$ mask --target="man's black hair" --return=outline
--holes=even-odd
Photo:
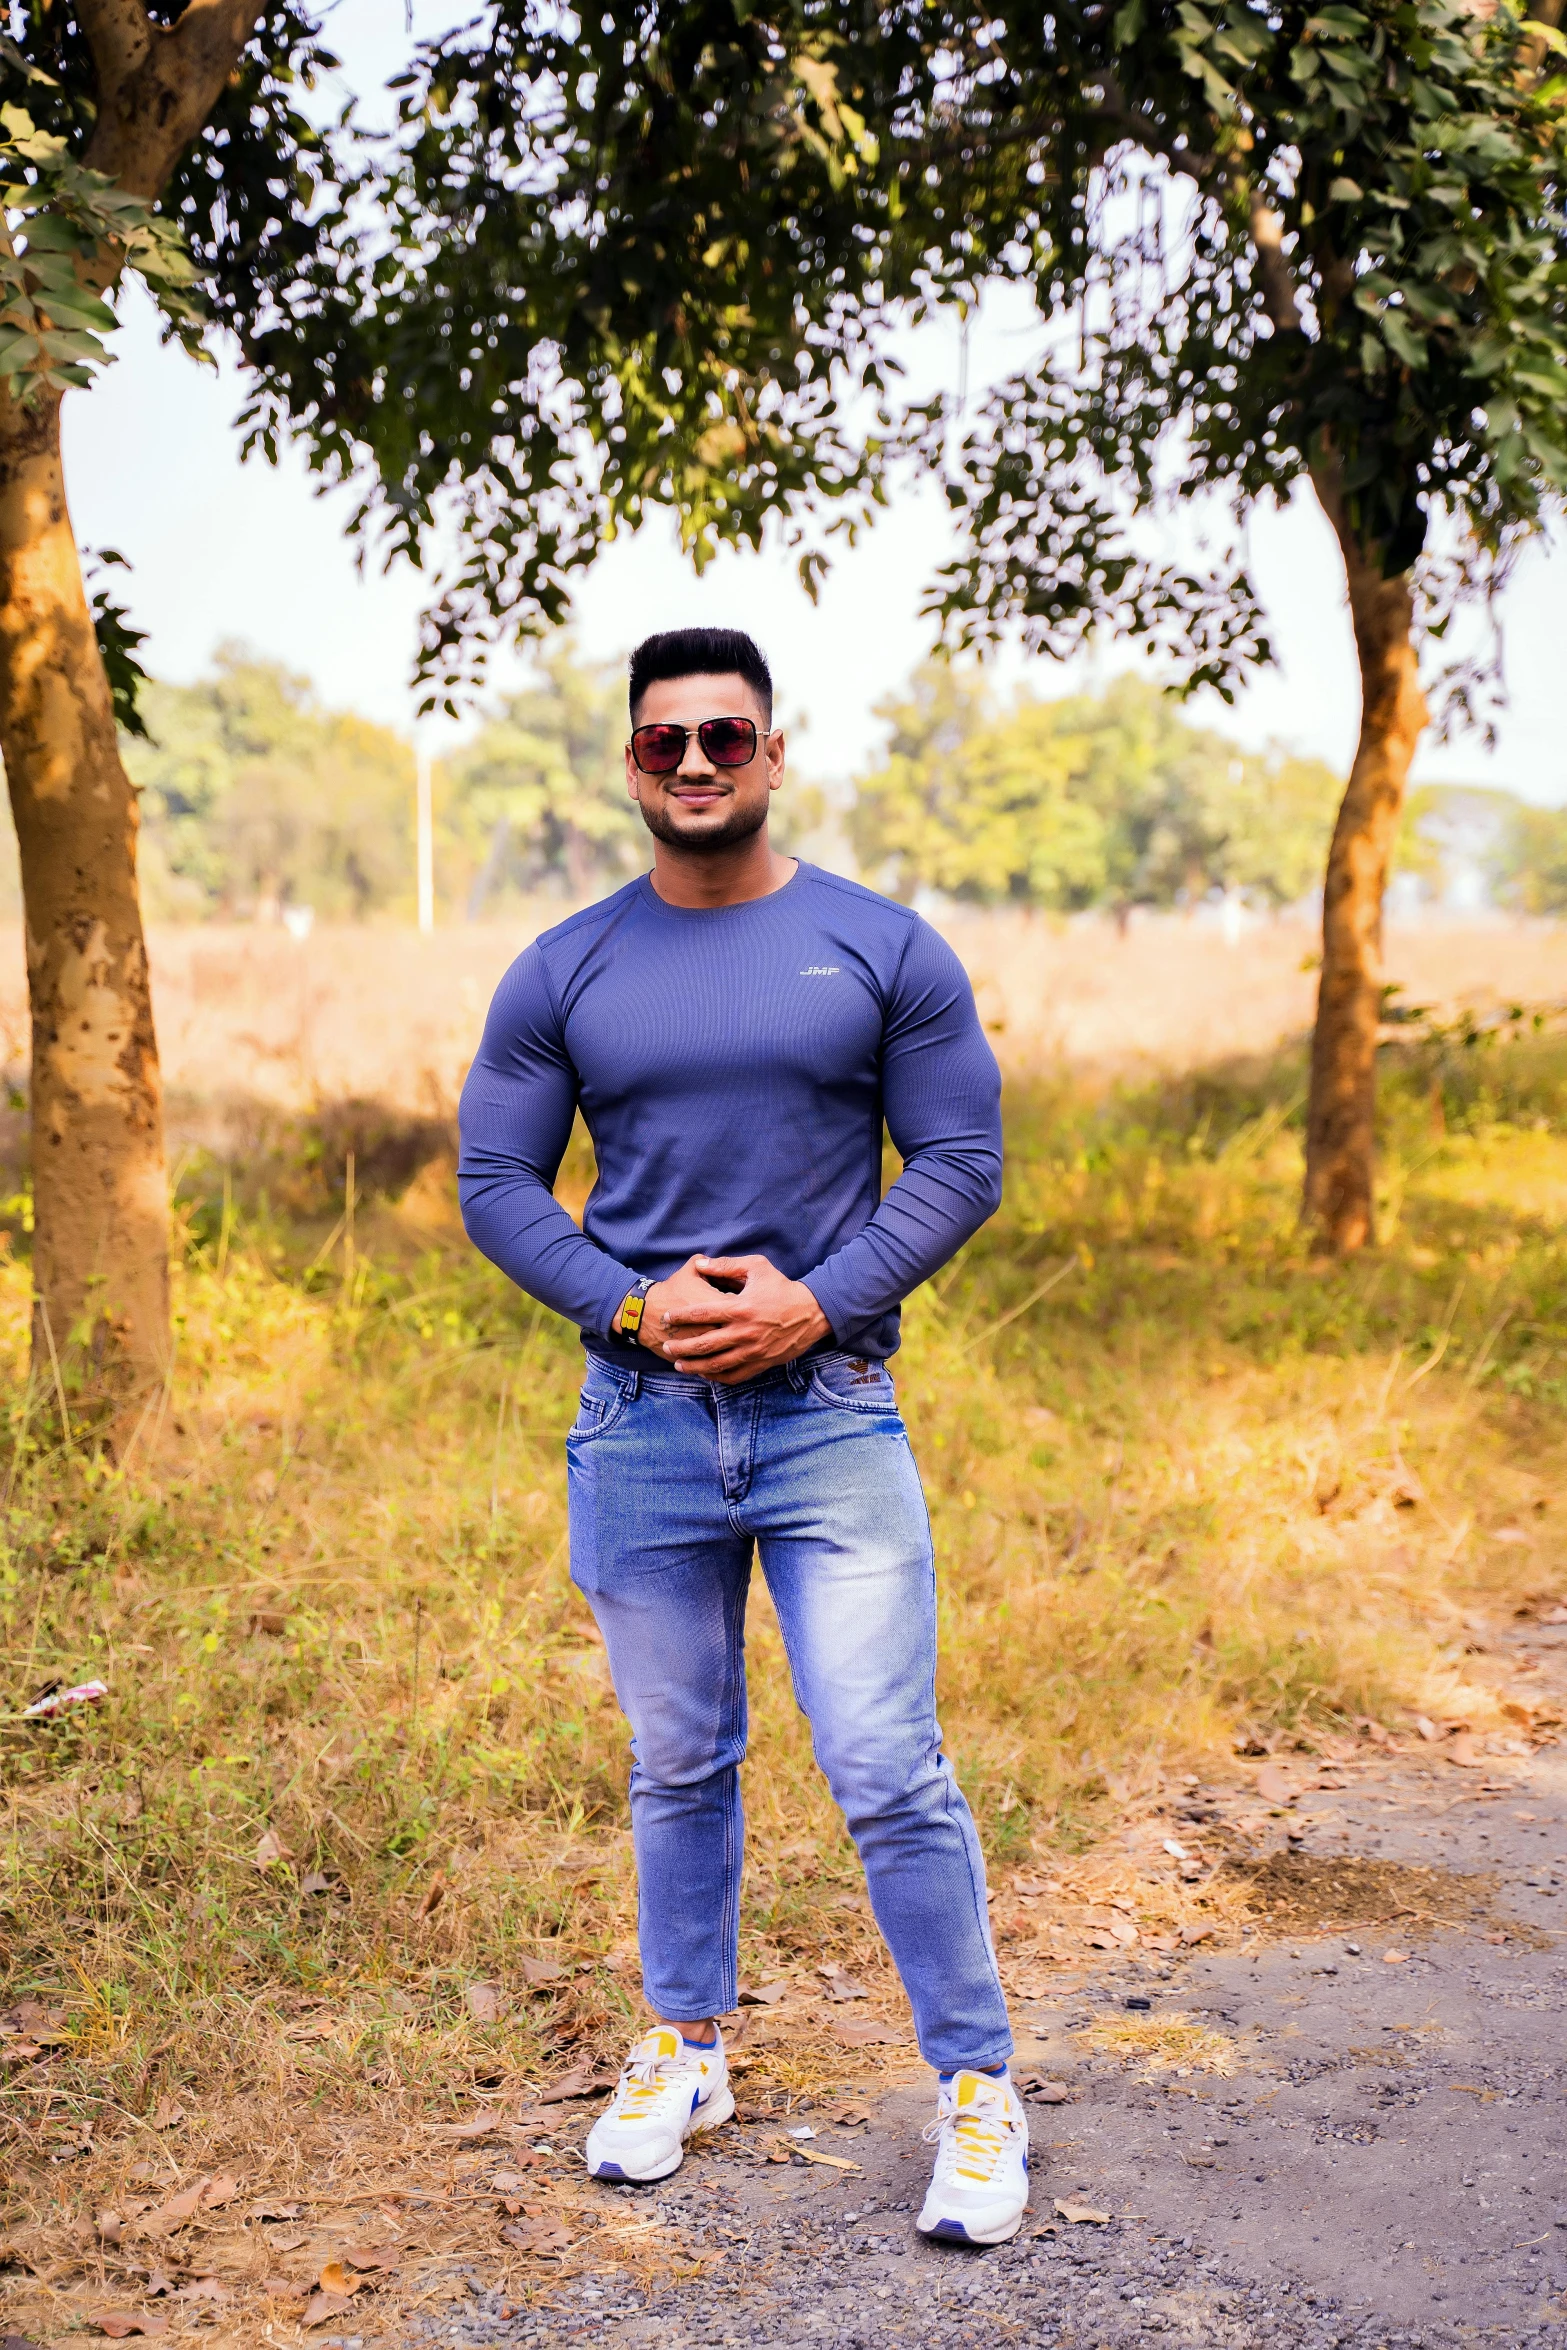
[[[664,631],[645,638],[632,653],[629,666],[629,705],[633,723],[643,695],[652,684],[698,675],[739,675],[752,687],[761,703],[768,727],[772,726],[773,684],[768,662],[756,642],[742,630],[695,626]]]

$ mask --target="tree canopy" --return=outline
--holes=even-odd
[[[1164,693],[1136,678],[1119,678],[1103,695],[1041,700],[1022,695],[999,708],[974,674],[933,662],[917,673],[907,693],[878,706],[891,731],[886,763],[857,779],[848,829],[863,868],[908,897],[923,886],[978,904],[1025,904],[1053,908],[1191,902],[1213,887],[1241,889],[1265,903],[1283,904],[1303,896],[1317,879],[1341,784],[1325,764],[1276,751],[1249,752],[1185,719]]]

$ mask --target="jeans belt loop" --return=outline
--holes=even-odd
[[[796,1358],[787,1362],[784,1367],[788,1383],[796,1394],[803,1394],[808,1387],[810,1374],[802,1358]]]
[[[640,1366],[628,1368],[629,1386],[627,1401],[635,1401],[639,1394],[643,1376]]]

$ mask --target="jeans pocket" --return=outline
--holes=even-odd
[[[582,1443],[603,1434],[621,1418],[631,1398],[632,1383],[595,1363],[589,1367],[580,1393],[577,1417],[568,1433],[567,1442]]]
[[[811,1364],[811,1391],[818,1399],[839,1410],[866,1415],[896,1415],[898,1409],[895,1385],[883,1362],[834,1353],[817,1359]]]

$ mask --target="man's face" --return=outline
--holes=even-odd
[[[739,675],[698,675],[648,686],[635,713],[635,725],[672,724],[689,730],[684,756],[676,771],[654,776],[639,770],[628,746],[626,757],[627,785],[650,832],[668,844],[695,851],[718,851],[749,839],[766,824],[771,794],[781,783],[784,771],[784,739],[780,730],[768,736],[766,716],[754,690]],[[751,718],[757,730],[757,752],[744,767],[717,767],[703,754],[695,730],[709,717]]]

